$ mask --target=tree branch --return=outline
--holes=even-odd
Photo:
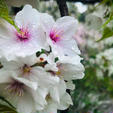
[[[80,2],[84,4],[94,4],[102,1],[104,0],[66,0],[64,1],[71,2]],[[39,0],[42,1],[50,1],[48,0]],[[61,1],[62,1],[63,0],[61,0]]]
[[[60,13],[62,17],[65,16],[69,15],[68,14],[68,10],[66,2],[66,0],[56,0],[59,7]]]

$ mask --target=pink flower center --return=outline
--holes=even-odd
[[[10,83],[9,84],[6,88],[9,92],[18,96],[23,96],[24,92],[24,84],[19,82],[20,81],[14,80]]]
[[[21,41],[25,41],[24,42],[29,40],[30,36],[30,34],[28,30],[26,29],[22,29],[24,28],[20,29],[20,32],[16,33],[17,39],[17,40]]]
[[[61,33],[59,31],[59,33],[53,30],[52,29],[49,35],[50,39],[54,42],[55,42],[55,43],[59,41],[61,37]]]

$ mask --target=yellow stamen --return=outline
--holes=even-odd
[[[57,70],[56,75],[60,76],[61,72],[59,70],[58,72]]]

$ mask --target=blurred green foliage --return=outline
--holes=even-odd
[[[103,2],[99,4],[106,5],[108,6],[108,8],[105,13],[104,17],[106,20],[102,26],[103,32],[103,34],[100,40],[98,41],[101,41],[102,40],[110,37],[113,36],[113,1],[111,0],[103,0]]]

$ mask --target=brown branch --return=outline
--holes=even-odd
[[[68,8],[66,2],[66,0],[56,0],[59,7],[60,13],[62,17],[65,16],[69,15],[68,14]]]

